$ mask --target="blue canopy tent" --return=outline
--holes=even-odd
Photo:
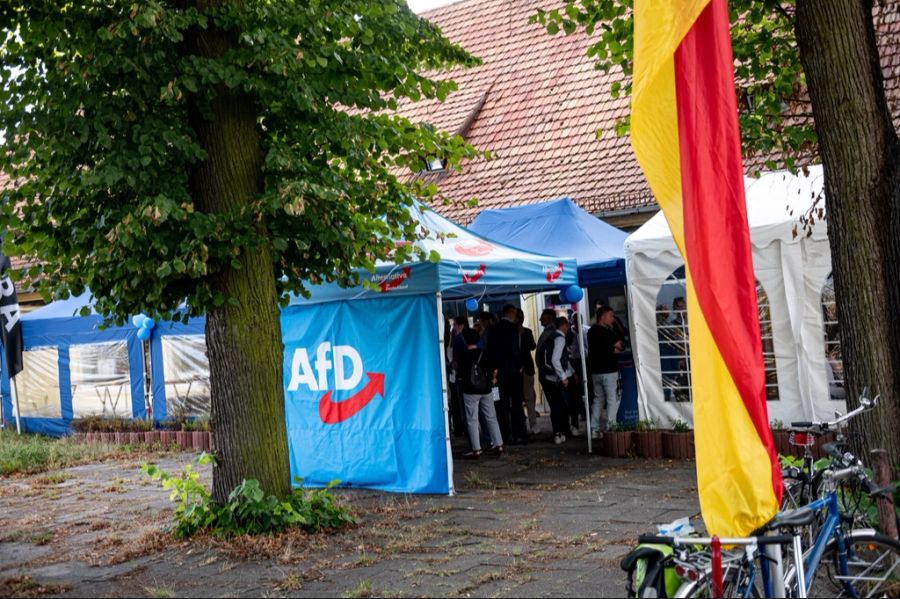
[[[21,422],[24,431],[56,436],[68,434],[70,420],[77,417],[93,415],[145,418],[144,371],[141,343],[137,338],[137,329],[130,325],[101,329],[103,318],[94,312],[92,297],[86,293],[53,303],[22,315],[25,368],[16,378]],[[7,370],[4,363],[0,387],[4,417],[8,420],[13,418],[13,402]],[[84,306],[90,308],[90,315],[83,317],[78,315]]]
[[[534,204],[482,211],[470,225],[469,230],[490,239],[513,247],[555,255],[575,257],[577,263],[579,283],[582,287],[611,284],[625,284],[624,242],[628,234],[591,215],[568,198],[563,198]]]
[[[452,466],[447,416],[448,404],[442,303],[444,299],[480,298],[501,293],[521,293],[576,285],[575,260],[556,258],[515,249],[484,239],[417,203],[411,209],[419,224],[417,238],[399,243],[414,243],[428,255],[434,249],[440,256],[439,261],[402,264],[378,263],[374,273],[360,271],[360,279],[371,284],[345,289],[331,283],[310,288],[311,298],[294,297],[282,313],[285,399],[292,475],[301,477],[306,485],[324,485],[337,478],[344,485],[405,492],[453,493]]]

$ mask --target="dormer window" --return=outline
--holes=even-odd
[[[429,157],[426,162],[426,170],[429,172],[436,172],[444,170],[444,164],[441,158],[435,157]]]

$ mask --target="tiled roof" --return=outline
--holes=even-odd
[[[549,8],[559,3],[554,0],[465,0],[420,15],[439,25],[446,36],[485,62],[470,70],[455,69],[448,74],[460,87],[442,104],[436,101],[400,104],[399,112],[415,121],[425,121],[454,134],[466,125],[465,138],[470,144],[497,155],[493,161],[475,160],[464,165],[464,172],[431,173],[422,177],[437,182],[443,195],[454,203],[436,209],[465,225],[483,209],[538,202],[565,195],[592,213],[651,207],[655,203],[632,151],[629,136],[616,137],[613,125],[629,113],[629,98],[612,99],[609,86],[625,77],[618,68],[605,74],[594,69],[592,60],[585,55],[592,40],[581,30],[571,35],[549,36],[540,26],[527,23],[538,7]],[[876,0],[875,14],[889,99],[896,124],[900,119],[900,19],[895,0]],[[464,201],[477,196],[479,206],[467,207]],[[594,133],[599,129],[606,132],[599,140]]]

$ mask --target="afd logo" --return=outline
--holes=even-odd
[[[333,401],[332,391],[354,390],[362,380],[364,370],[362,360],[358,351],[350,345],[332,345],[328,342],[323,342],[315,349],[315,367],[313,368],[306,348],[295,349],[292,359],[291,374],[288,391],[297,391],[302,384],[315,392],[326,390],[319,402],[319,414],[322,421],[327,424],[335,424],[345,421],[359,412],[377,395],[384,396],[384,373],[365,372],[369,381],[358,391],[350,397],[341,401]],[[329,371],[334,373],[334,385],[332,389],[329,385]]]

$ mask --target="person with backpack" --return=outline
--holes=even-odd
[[[479,337],[478,332],[473,329],[464,329],[463,334],[467,347],[466,351],[458,357],[458,373],[457,380],[461,382],[466,424],[472,450],[464,456],[476,460],[482,453],[479,425],[479,412],[488,437],[497,455],[502,455],[504,447],[496,414],[492,394],[492,388],[497,382],[497,370],[489,361],[486,352],[478,347]]]
[[[572,434],[569,425],[569,408],[567,398],[568,386],[572,383],[574,371],[569,364],[566,340],[570,327],[567,317],[558,317],[555,323],[555,329],[552,335],[548,336],[538,349],[539,361],[538,365],[541,384],[550,406],[551,420],[554,436],[554,443],[560,444],[566,441],[566,434]]]

